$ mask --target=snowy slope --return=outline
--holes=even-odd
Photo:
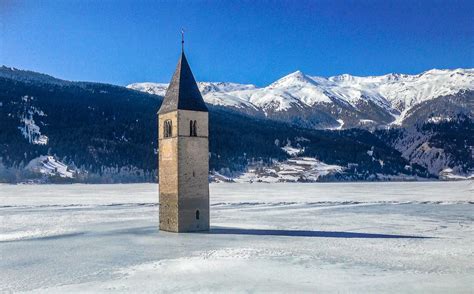
[[[256,86],[251,84],[243,84],[224,82],[198,82],[198,86],[202,94],[205,95],[209,93],[216,92],[220,92],[222,93],[239,91],[250,90],[256,89]]]
[[[23,109],[21,114],[19,114],[20,125],[18,128],[25,139],[27,139],[30,144],[47,145],[49,140],[48,136],[41,133],[40,128],[34,118],[35,117],[43,117],[47,115],[40,109],[32,105],[32,101],[36,98],[26,95],[21,98],[21,102],[23,105]]]
[[[127,88],[128,88],[156,95],[163,96],[165,95],[168,85],[167,83],[158,83],[144,82],[142,83],[134,83],[127,86]]]
[[[423,101],[429,100],[437,97],[456,93],[463,89],[474,90],[474,69],[437,70],[437,68],[417,75],[390,74],[382,76],[377,76],[361,77],[346,75],[331,77],[326,80],[334,82],[334,92],[346,89],[356,90],[352,93],[346,96],[346,100],[353,101],[362,98],[356,92],[358,90],[367,95],[366,99],[379,99],[381,103],[389,105],[401,111]],[[318,76],[313,78],[320,79]]]
[[[438,97],[454,94],[463,89],[474,90],[474,69],[466,69],[444,70],[433,69],[417,75],[391,75],[383,76],[384,78],[380,83],[373,83],[379,93],[387,99],[393,106],[402,111],[418,103]]]
[[[48,176],[58,176],[62,178],[74,178],[74,171],[66,165],[52,156],[39,156],[29,162],[25,169],[29,170],[32,172],[39,173]]]
[[[322,109],[332,116],[336,120],[341,120],[339,126],[350,127],[356,126],[354,122],[344,124],[346,117],[357,118],[360,126],[376,124],[385,124],[387,119],[393,123],[402,123],[408,110],[414,106],[441,96],[454,95],[463,90],[474,90],[474,69],[466,69],[444,70],[433,69],[416,75],[390,74],[379,76],[358,77],[346,74],[327,78],[315,76],[309,76],[299,71],[290,74],[278,80],[266,87],[258,88],[252,85],[244,85],[232,83],[198,83],[206,103],[241,109],[247,108],[261,111],[267,116],[277,112],[287,112],[295,109],[295,114]],[[137,83],[127,87],[154,94],[164,95],[167,84]],[[373,112],[379,112],[378,116],[373,116]],[[386,119],[378,121],[381,117]]]
[[[233,83],[217,82],[198,82],[198,86],[207,103],[214,105],[233,107],[238,108],[247,108],[245,107],[255,108],[252,104],[238,97],[240,91],[253,90],[257,88],[254,85]],[[161,96],[165,96],[168,84],[164,83],[157,83],[145,82],[143,83],[136,83],[128,85],[127,88]]]
[[[344,168],[337,165],[328,165],[316,159],[307,157],[295,157],[282,162],[280,162],[270,167],[258,168],[260,169],[249,168],[247,172],[233,180],[240,183],[253,182],[273,183],[278,182],[317,182],[323,177],[343,172]]]

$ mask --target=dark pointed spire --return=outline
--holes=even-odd
[[[160,114],[180,109],[185,110],[200,111],[207,112],[208,110],[197,85],[183,50],[179,60],[171,81],[168,88],[163,102],[158,112]]]

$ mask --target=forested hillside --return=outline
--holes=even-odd
[[[157,168],[157,111],[162,101],[161,97],[117,86],[93,83],[61,81],[48,76],[17,70],[17,74],[3,67],[0,79],[0,182],[17,182],[29,179],[45,179],[45,175],[36,173],[33,164],[41,156],[50,155],[49,163],[41,157],[43,164],[57,164],[53,159],[65,165],[73,176],[66,178],[57,173],[57,166],[47,176],[47,181],[68,182],[122,182],[155,181]],[[395,147],[386,144],[385,140],[365,130],[354,129],[334,131],[304,129],[273,120],[253,118],[218,106],[210,106],[210,171],[235,174],[245,171],[248,166],[270,166],[275,162],[287,159],[291,155],[283,149],[289,147],[300,150],[298,156],[312,157],[328,164],[336,164],[343,167],[344,171],[335,177],[340,180],[375,180],[381,175],[431,177],[426,168],[409,162]]]

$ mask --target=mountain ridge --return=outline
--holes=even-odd
[[[392,73],[379,76],[368,76],[364,77],[345,74],[329,77],[309,76],[298,70],[283,77],[265,87],[257,87],[253,85],[221,82],[217,83],[209,82],[197,82],[206,102],[213,105],[218,105],[231,108],[249,114],[290,121],[298,115],[307,116],[311,118],[303,122],[301,126],[308,126],[321,129],[402,125],[410,112],[411,108],[422,103],[442,96],[455,95],[464,90],[474,91],[474,69],[432,69],[413,75]],[[157,84],[148,82],[131,84],[126,87],[158,95],[164,95],[167,84],[163,83]],[[330,117],[317,123],[311,122],[312,112],[323,113]],[[212,91],[205,90],[212,87]]]

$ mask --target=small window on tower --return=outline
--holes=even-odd
[[[197,136],[197,124],[196,120],[190,120],[190,136]]]
[[[172,121],[170,120],[166,120],[164,123],[164,131],[163,129],[164,136],[165,138],[170,137],[172,137]]]
[[[196,220],[199,220],[200,216],[200,214],[199,210],[196,210]]]

